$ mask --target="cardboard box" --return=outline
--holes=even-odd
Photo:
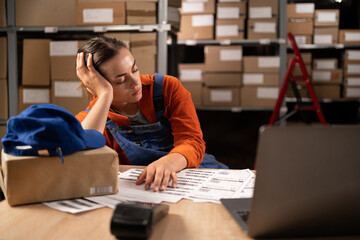
[[[312,62],[312,53],[307,53],[301,52],[301,56],[303,61],[305,65],[307,64],[311,64]],[[291,58],[294,58],[295,56],[295,54],[293,53],[288,53],[287,56],[287,62],[289,62]]]
[[[205,72],[242,72],[242,46],[205,46],[204,50],[205,52]]]
[[[204,70],[204,64],[180,64],[178,65],[179,73],[179,79],[182,83],[187,82],[198,82],[202,83],[203,82]]]
[[[168,0],[168,6],[179,8],[181,7],[181,2],[183,1],[179,0]]]
[[[313,88],[318,99],[325,98],[337,99],[341,97],[340,94],[341,93],[340,89],[340,84],[324,85],[320,85],[312,84]]]
[[[100,3],[109,2],[109,0],[77,0],[77,2],[86,3]],[[158,2],[158,0],[130,0],[133,2]],[[126,2],[129,0],[111,0],[111,2]],[[173,2],[175,1],[170,1]]]
[[[345,60],[344,63],[344,75],[347,76],[360,76],[360,61],[351,61]]]
[[[287,18],[314,18],[315,6],[315,4],[313,3],[293,3],[291,4],[287,4]]]
[[[346,86],[355,87],[360,87],[360,76],[358,77],[348,77],[344,78],[344,83]]]
[[[250,19],[267,19],[276,18],[278,15],[278,0],[249,0],[248,7],[248,12],[249,10],[248,17]]]
[[[138,67],[141,74],[149,74],[151,75],[156,73],[157,61],[157,55],[153,55],[135,54],[133,52],[133,56],[136,60],[136,64]]]
[[[360,87],[351,87],[345,86],[344,91],[344,96],[345,98],[354,99],[360,99]]]
[[[280,77],[278,73],[244,73],[243,75],[242,82],[244,86],[279,86],[280,82]]]
[[[297,63],[296,63],[294,68],[292,76],[295,77],[302,77],[303,75],[302,70],[301,72],[300,65]],[[312,68],[311,64],[305,64],[305,66],[307,73],[309,77],[312,75]]]
[[[299,45],[306,44],[312,44],[313,42],[313,35],[294,35],[295,42]],[[288,39],[288,44],[290,44],[289,40]]]
[[[127,3],[126,1],[126,24],[132,24],[136,25],[137,24],[141,25],[150,24],[156,24],[157,22],[157,13],[156,9],[157,5],[155,2],[132,2],[128,1]]]
[[[249,19],[248,21],[247,36],[248,39],[260,39],[264,38],[273,39],[277,38],[277,19],[264,20],[260,19]]]
[[[306,85],[305,82],[296,82],[296,87],[298,91],[299,95],[300,93],[301,98],[305,98],[309,97],[308,94],[308,90]],[[295,98],[295,95],[293,91],[291,86],[289,86],[286,93],[286,97]]]
[[[314,44],[333,44],[338,43],[338,35],[339,31],[337,27],[333,28],[322,27],[320,28],[315,28],[314,31],[314,41],[313,39]]]
[[[3,37],[0,37],[0,79],[4,79],[7,78],[7,67],[8,69],[7,62],[7,49],[8,51],[7,44],[7,38]]]
[[[313,60],[313,68],[316,69],[326,69],[330,70],[335,69],[338,67],[338,60],[335,58],[325,58],[321,59],[315,58]]]
[[[357,61],[360,60],[360,50],[345,50],[344,59],[347,60],[353,60]]]
[[[2,139],[2,137],[6,135],[6,125],[0,125],[0,139]],[[2,144],[0,144],[0,153],[2,150]],[[0,156],[0,164],[1,162],[1,154]]]
[[[314,26],[315,26],[338,27],[339,25],[339,16],[340,12],[339,9],[316,9],[315,12],[315,19]]]
[[[217,16],[216,14],[217,19],[241,19],[245,20],[247,15],[247,12],[246,3],[244,0],[243,2],[235,3],[227,2],[229,3],[217,3],[217,12],[216,10]]]
[[[279,93],[279,88],[277,87],[264,87],[266,86],[259,87],[255,87],[245,86],[241,88],[241,106],[248,107],[274,107],[278,97]]]
[[[240,88],[227,88],[213,87],[211,88],[207,87],[203,87],[203,105],[206,106],[239,106],[240,104]]]
[[[202,89],[203,87],[201,82],[192,82],[188,81],[186,82],[182,82],[182,85],[190,92],[192,100],[195,106],[202,106],[202,102],[203,98],[202,93]]]
[[[79,88],[80,82],[79,80],[72,81],[62,80],[52,80],[51,95],[51,103],[55,104],[64,108],[74,115],[75,115],[81,111],[85,110],[89,103],[91,99],[84,88]]]
[[[216,36],[216,40],[221,40],[225,39],[234,40],[240,40],[244,39],[244,20],[240,19],[217,19],[216,22],[216,30],[215,34]]]
[[[125,2],[102,2],[86,3],[76,2],[76,24],[79,25],[124,25],[126,21],[125,22],[126,17],[125,8]]]
[[[18,94],[19,98],[18,105],[19,103],[18,110],[19,114],[21,112],[32,105],[33,104],[39,104],[50,103],[50,88],[46,88],[22,87],[20,85]]]
[[[242,77],[240,73],[205,73],[204,76],[204,80],[205,86],[212,87],[230,87],[228,86],[241,87]]]
[[[49,86],[50,84],[50,39],[24,39],[23,44],[23,54],[22,77],[22,86]]]
[[[280,57],[278,56],[245,56],[244,59],[244,72],[247,73],[260,73],[258,72],[267,73],[277,73],[279,72],[280,64]]]
[[[75,198],[108,194],[115,194],[118,190],[118,156],[116,152],[105,145],[104,147],[97,149],[87,150],[64,156],[64,165],[59,157],[35,156],[15,156],[7,154],[2,151],[2,175],[0,178],[3,184],[3,191],[8,203],[12,206],[17,205],[41,202]]]
[[[112,32],[108,32],[104,34],[104,36],[110,38],[114,38],[121,41],[126,45],[129,50],[130,48],[130,34],[132,33],[124,33]]]
[[[8,90],[7,79],[0,79],[0,120],[6,120],[9,118],[8,111]]]
[[[342,69],[335,69],[333,70],[313,70],[312,73],[312,82],[318,84],[341,84],[342,82],[343,73]]]
[[[5,27],[7,26],[6,15],[7,17],[6,12],[6,7],[5,7],[6,5],[5,4],[6,0],[0,0],[0,27]]]
[[[339,34],[339,43],[350,44],[360,44],[360,30],[350,30],[340,29]]]
[[[178,34],[178,40],[205,40],[214,39],[214,15],[212,14],[204,14],[200,15],[181,15],[180,27],[180,31]]]
[[[130,36],[130,42],[131,50],[132,54],[139,55],[143,54],[146,55],[156,55],[157,53],[157,37],[156,33],[131,33]]]
[[[181,7],[179,10],[181,15],[190,14],[214,14],[215,12],[215,0],[196,1],[186,0],[182,0]]]
[[[289,32],[293,34],[294,35],[313,35],[313,27],[314,23],[313,19],[308,18],[304,18],[300,19],[290,18],[287,23],[287,32]]]
[[[16,26],[30,27],[39,26],[72,26],[76,25],[76,20],[75,8],[76,0],[64,0],[60,1],[56,0],[16,0],[15,8],[16,18]]]

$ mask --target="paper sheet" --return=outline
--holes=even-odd
[[[104,205],[99,203],[80,198],[79,199],[75,199],[58,201],[48,202],[44,202],[43,204],[51,208],[61,211],[66,212],[73,213],[73,214],[82,212],[96,209],[104,207]]]

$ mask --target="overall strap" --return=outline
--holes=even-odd
[[[153,94],[153,100],[157,118],[159,120],[162,118],[165,111],[164,102],[163,89],[163,85],[164,75],[156,73],[155,74],[155,78]]]

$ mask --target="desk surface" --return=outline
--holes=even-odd
[[[84,239],[88,240],[93,239],[117,239],[110,234],[110,225],[113,209],[107,208],[103,208],[79,214],[73,214],[61,212],[47,207],[41,204],[35,204],[12,207],[11,208],[5,200],[0,203],[0,239]],[[190,200],[182,200],[175,204],[169,203],[170,209],[168,215],[155,225],[150,239],[218,239],[249,239],[241,230],[237,224],[226,210],[221,204],[209,203],[195,203]],[[130,167],[121,165],[120,171],[124,171]]]

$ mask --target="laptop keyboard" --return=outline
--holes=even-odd
[[[237,216],[238,215],[244,222],[248,223],[248,219],[250,214],[250,211],[242,210],[237,211],[235,212]]]

